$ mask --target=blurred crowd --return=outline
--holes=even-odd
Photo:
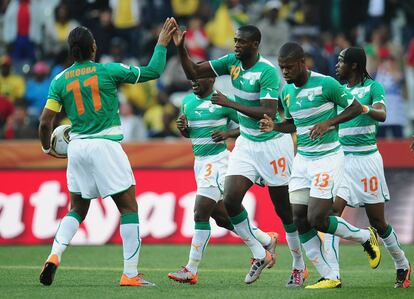
[[[97,41],[97,62],[119,62],[136,65],[146,65],[151,57],[162,24],[166,17],[174,16],[187,31],[186,46],[192,58],[197,61],[217,58],[233,50],[233,39],[235,31],[240,25],[255,24],[262,32],[261,53],[277,65],[277,52],[282,44],[291,40],[300,42],[306,51],[306,62],[309,68],[318,72],[334,76],[337,56],[341,50],[352,45],[358,45],[364,47],[368,57],[368,72],[385,87],[387,102],[387,121],[380,126],[379,136],[385,138],[402,138],[411,135],[414,121],[414,0],[209,0],[0,0],[0,139],[37,138],[38,119],[47,99],[49,85],[53,77],[72,64],[68,55],[66,40],[69,32],[78,25],[84,25],[91,29]],[[168,50],[166,70],[159,80],[135,85],[124,85],[119,87],[120,113],[126,141],[178,137],[175,122],[183,96],[191,91],[176,54],[175,47],[171,44]],[[218,89],[232,93],[229,78],[222,78],[216,82]],[[69,122],[63,110],[56,121],[56,125]]]

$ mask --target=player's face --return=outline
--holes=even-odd
[[[288,83],[294,83],[299,77],[306,69],[304,58],[300,59],[284,58],[278,58],[278,63],[282,73],[283,77],[286,81]]]
[[[349,66],[345,63],[344,58],[346,50],[346,49],[341,51],[338,57],[338,61],[336,65],[336,75],[338,79],[343,80],[347,80],[347,79],[349,76],[349,70],[350,72]]]
[[[191,81],[192,85],[193,92],[198,96],[204,95],[206,91],[207,91],[213,86],[214,80],[215,79],[208,78],[204,78],[202,79],[196,79]]]
[[[255,54],[255,50],[256,50],[258,46],[258,42],[256,41],[252,41],[250,36],[249,33],[241,31],[237,31],[234,38],[234,49],[235,55],[237,59],[242,60],[248,58],[253,54]]]

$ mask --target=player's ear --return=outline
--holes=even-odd
[[[353,64],[352,62],[351,69],[353,70],[357,70],[358,66],[358,64],[354,62]]]

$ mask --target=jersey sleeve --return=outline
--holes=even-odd
[[[341,85],[338,81],[331,77],[326,77],[325,83],[323,87],[325,88],[324,92],[326,93],[327,97],[328,100],[333,102],[344,109],[351,105],[355,98],[345,87],[346,86]]]
[[[374,82],[371,86],[371,93],[372,105],[376,103],[381,103],[385,105],[386,105],[385,95],[385,91],[382,85],[378,82],[374,81]]]
[[[105,65],[105,66],[108,72],[112,78],[116,83],[130,83],[132,84],[137,83],[141,75],[141,71],[139,67],[128,65],[121,63],[109,63]]]
[[[232,64],[233,61],[234,63],[236,59],[234,55],[235,54],[228,54],[216,60],[210,60],[209,63],[216,76],[227,75],[225,74],[230,74],[230,68]]]
[[[278,93],[280,81],[279,76],[275,68],[271,67],[268,67],[262,74],[260,78],[260,99],[270,99],[277,100],[278,98]]]
[[[289,111],[290,101],[290,95],[286,92],[285,87],[284,87],[281,93],[281,97],[280,101],[282,104],[284,112],[284,118],[287,119],[292,119],[292,117]]]

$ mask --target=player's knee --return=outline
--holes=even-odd
[[[227,229],[231,229],[232,227],[232,225],[229,219],[230,218],[225,217],[221,217],[221,216],[219,217],[215,217],[214,219],[216,223],[219,227],[222,227]]]
[[[304,217],[300,215],[295,215],[294,213],[293,218],[293,222],[298,228],[299,229],[304,228],[308,226],[308,224],[306,216]]]

